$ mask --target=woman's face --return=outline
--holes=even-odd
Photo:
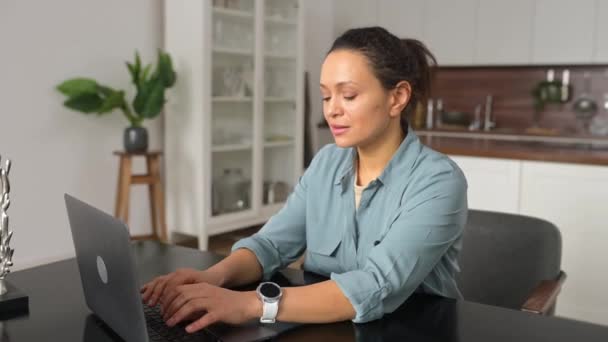
[[[323,111],[337,145],[341,147],[364,146],[374,142],[388,129],[390,122],[394,121],[395,113],[391,113],[391,108],[395,102],[391,93],[383,88],[379,80],[375,77],[366,57],[361,53],[350,50],[337,50],[330,53],[326,58],[321,68],[320,86],[323,102]],[[397,117],[401,113],[396,113]]]

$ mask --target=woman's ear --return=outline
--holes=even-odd
[[[406,81],[400,81],[395,87],[392,91],[392,102],[390,110],[390,115],[394,117],[396,116],[400,116],[403,110],[407,105],[411,99],[411,95],[412,89],[410,83]]]

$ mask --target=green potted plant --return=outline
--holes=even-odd
[[[95,113],[102,115],[110,113],[117,109],[121,110],[131,125],[124,130],[124,149],[130,153],[137,153],[146,152],[148,145],[148,137],[147,130],[141,124],[146,119],[153,119],[159,115],[165,103],[165,90],[173,86],[176,81],[176,74],[173,68],[170,56],[166,53],[158,50],[158,61],[153,72],[150,63],[142,68],[141,60],[138,52],[135,53],[135,63],[126,63],[137,92],[133,100],[129,105],[125,97],[125,91],[112,88],[101,84],[90,78],[74,78],[66,80],[57,86],[58,90],[67,97],[63,104],[69,108],[87,114]]]

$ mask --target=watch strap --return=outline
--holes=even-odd
[[[261,319],[260,317],[260,322],[263,323],[275,323],[277,314],[278,312],[279,302],[277,301],[273,302],[269,302],[263,301],[263,311]]]

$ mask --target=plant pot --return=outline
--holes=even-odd
[[[148,145],[148,136],[147,129],[143,127],[133,126],[125,128],[123,138],[124,148],[126,152],[131,153],[142,153],[147,151]]]

